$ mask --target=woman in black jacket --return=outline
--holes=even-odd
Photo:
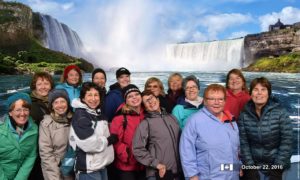
[[[271,84],[266,78],[262,77],[253,80],[250,85],[250,90],[251,100],[246,105],[244,109],[240,115],[238,123],[239,127],[241,148],[241,158],[244,165],[241,169],[245,169],[244,179],[258,180],[261,179],[269,178],[269,180],[281,180],[283,171],[290,167],[290,160],[292,153],[292,125],[288,115],[277,100],[273,97],[271,97]],[[246,170],[250,168],[253,170]]]

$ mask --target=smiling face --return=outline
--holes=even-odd
[[[48,96],[48,94],[51,89],[51,84],[47,79],[43,78],[38,78],[35,85],[36,87],[36,93],[40,96],[44,96],[42,97]]]
[[[221,91],[209,90],[211,91],[208,91],[205,98],[204,99],[204,104],[207,109],[214,115],[217,117],[223,112],[225,104],[225,94]]]
[[[95,88],[91,88],[88,92],[87,90],[86,93],[83,99],[81,100],[86,104],[87,104],[89,108],[94,109],[95,109],[99,106],[100,102],[100,97],[99,93]]]
[[[130,75],[124,74],[121,75],[121,76],[117,78],[118,83],[119,83],[121,88],[123,88],[129,85],[130,83]]]
[[[160,104],[159,99],[151,94],[149,95],[145,95],[142,97],[143,103],[145,107],[148,112],[160,112]]]
[[[80,74],[74,69],[70,70],[67,76],[67,79],[66,80],[68,84],[73,85],[77,85],[79,82],[80,78]]]
[[[146,88],[146,90],[149,90],[154,93],[155,96],[159,96],[161,93],[161,89],[158,82],[156,81],[152,81],[154,82],[149,83]]]
[[[14,120],[18,126],[24,126],[28,120],[29,118],[30,111],[29,108],[24,107],[25,101],[21,99],[16,101],[15,102],[15,103],[11,105],[15,107],[9,112],[9,114]]]
[[[187,99],[192,101],[196,100],[199,94],[199,90],[197,84],[193,81],[191,80],[187,82],[185,88],[185,94]]]
[[[234,93],[238,93],[238,92],[242,91],[242,89],[244,85],[243,79],[238,75],[233,73],[232,72],[229,76],[229,80],[228,83],[229,89],[233,91]]]
[[[182,78],[179,76],[173,76],[172,78],[171,76],[169,83],[169,87],[172,91],[176,91],[181,89],[182,87]]]
[[[129,106],[133,108],[139,108],[141,105],[142,100],[141,95],[139,92],[133,91],[134,92],[130,92],[126,97],[126,104]]]
[[[255,104],[256,105],[263,106],[267,103],[269,96],[267,87],[263,86],[259,83],[257,85],[256,83],[256,87],[255,85],[252,91],[251,96],[251,97],[253,101]]]
[[[105,80],[105,75],[103,73],[99,72],[95,74],[93,79],[93,83],[94,83],[100,87],[105,87],[106,79]]]
[[[60,116],[64,115],[67,111],[68,107],[68,103],[67,100],[61,97],[60,97],[56,99],[55,99],[52,104],[52,107],[56,116]]]

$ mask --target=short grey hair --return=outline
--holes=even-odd
[[[190,75],[188,76],[183,79],[182,86],[184,90],[186,89],[186,85],[188,81],[193,81],[197,86],[199,91],[200,89],[200,83],[198,78],[197,80],[197,77],[193,75]]]

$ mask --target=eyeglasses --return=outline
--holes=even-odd
[[[206,98],[206,100],[213,102],[211,101],[216,102],[223,102],[226,100],[223,98]]]
[[[150,98],[145,99],[146,104],[147,103],[151,103],[155,98],[152,94],[151,96],[148,97]]]
[[[187,87],[186,86],[185,91],[190,91],[198,89],[198,87],[196,86],[190,86],[192,87]]]
[[[29,113],[29,109],[27,108],[19,108],[21,109],[12,110],[15,112],[19,114],[23,112],[25,113]]]

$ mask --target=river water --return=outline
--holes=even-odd
[[[272,85],[272,91],[273,95],[279,99],[283,105],[287,110],[293,123],[293,130],[295,139],[294,143],[293,154],[299,154],[299,142],[300,120],[299,110],[300,108],[300,73],[293,74],[283,73],[262,73],[244,72],[245,77],[248,85],[252,79],[263,76],[267,78],[271,81]],[[2,75],[0,78],[0,116],[2,116],[6,113],[5,106],[5,101],[8,96],[18,91],[25,92],[29,92],[29,88],[31,79],[31,76],[27,75]],[[226,72],[182,72],[182,75],[185,76],[193,74],[199,78],[201,88],[200,93],[201,97],[206,86],[212,83],[219,83],[225,85]],[[144,88],[144,84],[147,78],[154,76],[160,78],[164,84],[165,90],[166,92],[167,88],[167,79],[171,72],[133,72],[131,76],[132,83],[136,84],[142,91]],[[109,71],[107,74],[108,81],[107,82],[107,87],[115,82],[115,74]],[[84,76],[84,81],[91,81],[91,74],[87,73]],[[58,82],[59,80],[59,76],[54,76],[55,81]]]

